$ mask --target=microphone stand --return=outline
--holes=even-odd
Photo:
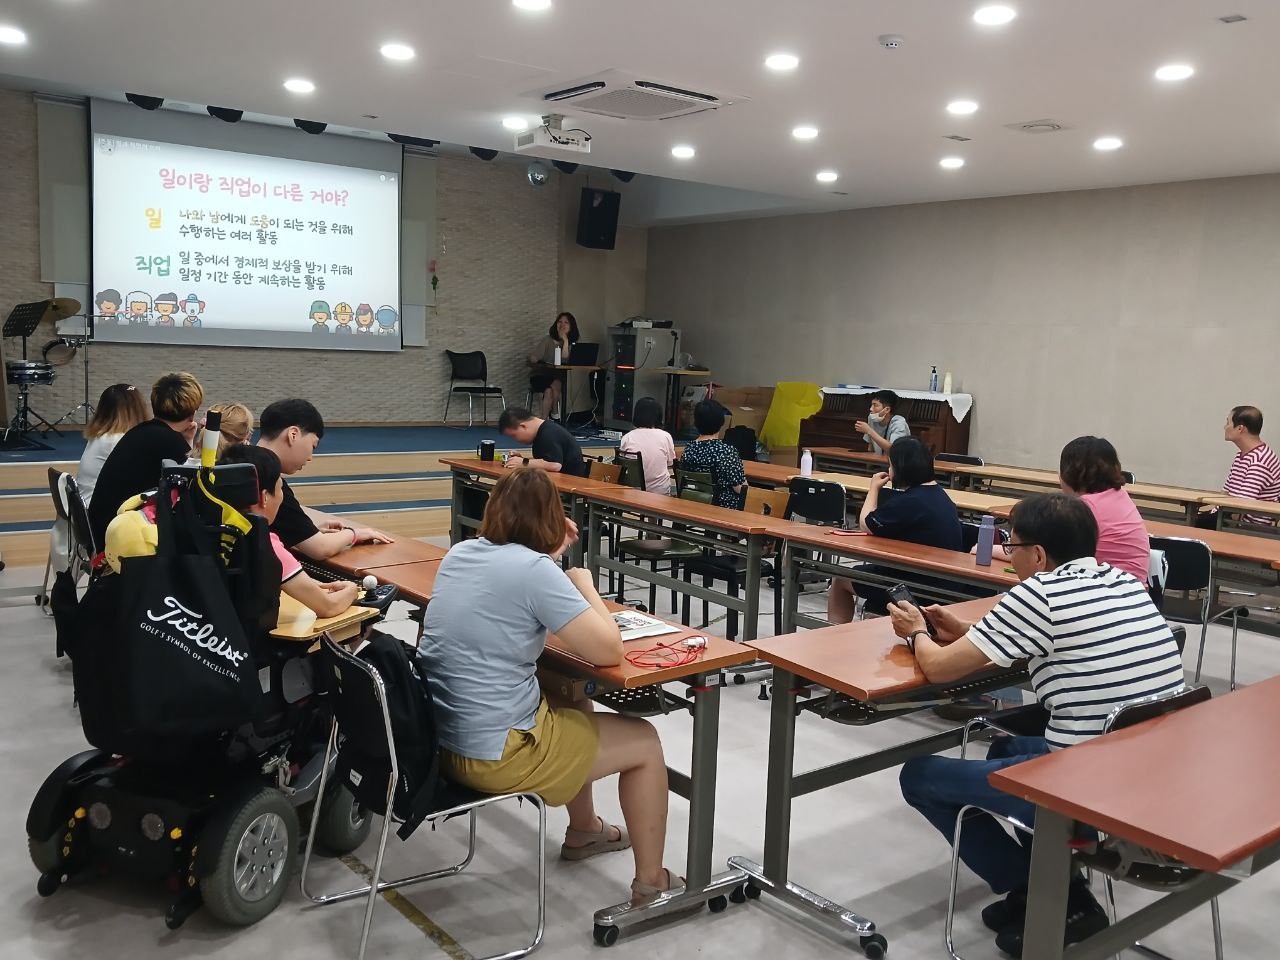
[[[94,321],[99,315],[86,314],[85,318],[86,322],[85,331],[80,345],[83,353],[82,361],[84,372],[84,398],[83,402],[75,406],[55,422],[55,426],[71,419],[80,411],[84,410],[84,424],[88,424],[95,411],[94,407],[90,401],[89,372],[90,368],[89,345],[94,333]],[[66,339],[76,339],[74,336]]]

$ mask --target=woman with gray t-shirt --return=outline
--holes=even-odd
[[[502,476],[489,496],[479,537],[456,544],[441,562],[427,611],[418,656],[434,700],[444,774],[462,785],[484,793],[534,792],[552,806],[567,805],[570,821],[560,856],[573,861],[632,846],[635,863],[632,902],[648,903],[684,882],[662,866],[668,799],[667,774],[661,744],[652,725],[640,719],[591,712],[590,702],[552,705],[537,684],[535,670],[549,630],[575,655],[598,666],[618,665],[624,656],[619,630],[597,591],[593,576],[584,569],[562,570],[558,560],[577,538],[578,530],[565,516],[558,492],[544,471],[529,467]],[[619,796],[628,831],[606,823],[595,813],[591,783],[619,773]]]

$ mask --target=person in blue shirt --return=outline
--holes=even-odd
[[[698,437],[685,445],[680,464],[684,471],[703,472],[711,474],[713,481],[713,505],[742,510],[745,500],[746,478],[740,454],[735,448],[719,437],[725,422],[725,409],[714,400],[704,400],[695,405],[693,413]]]
[[[963,550],[963,534],[955,506],[945,490],[936,483],[932,456],[923,442],[916,438],[908,436],[896,440],[889,448],[889,471],[875,474],[860,514],[860,527],[871,535],[958,551]],[[851,622],[855,612],[855,598],[851,581],[834,577],[828,596],[828,619],[833,623]],[[890,492],[886,495],[883,489],[890,484]]]

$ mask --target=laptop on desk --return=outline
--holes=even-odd
[[[569,356],[565,364],[572,366],[593,366],[597,365],[599,350],[599,343],[584,342],[580,341],[571,345]]]

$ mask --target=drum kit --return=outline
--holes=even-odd
[[[82,412],[86,423],[94,411],[89,399],[89,364],[88,345],[92,338],[92,317],[84,317],[84,325],[67,325],[68,319],[79,319],[80,303],[72,298],[56,298],[16,305],[3,325],[3,336],[22,338],[22,359],[5,361],[5,380],[7,385],[17,387],[17,402],[15,415],[5,429],[0,445],[7,447],[19,446],[28,449],[52,449],[32,435],[38,433],[46,438],[50,432],[58,433],[57,426],[74,418]],[[78,353],[82,354],[84,369],[84,400],[57,420],[51,422],[31,407],[30,388],[53,385],[56,367],[70,363]],[[28,358],[28,341],[40,324],[52,320],[60,335],[43,346],[40,360]]]

